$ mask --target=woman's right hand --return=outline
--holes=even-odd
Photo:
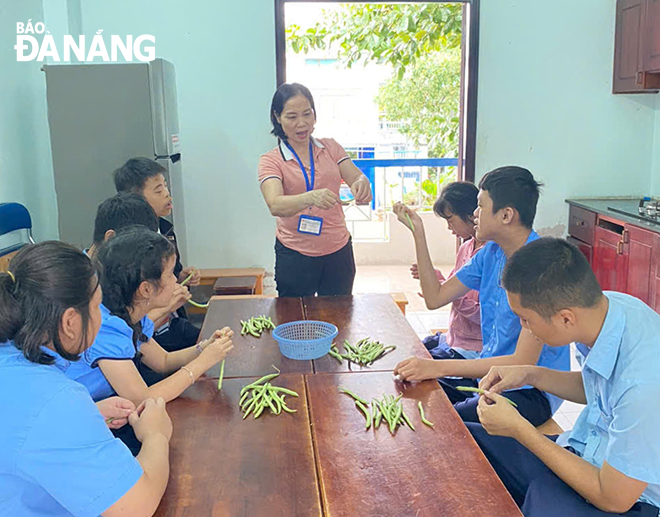
[[[164,398],[160,397],[156,400],[150,398],[145,400],[129,417],[129,423],[132,427],[138,440],[142,443],[149,437],[154,435],[161,434],[169,441],[172,435],[172,423],[166,409]]]
[[[231,331],[226,332],[224,331],[216,331],[212,337],[208,341],[200,355],[200,358],[202,358],[209,361],[210,367],[225,359],[233,349],[233,332]]]
[[[311,204],[316,207],[322,209],[326,210],[331,208],[340,202],[339,197],[335,193],[328,189],[319,189],[317,190],[313,190],[309,192],[311,200]]]

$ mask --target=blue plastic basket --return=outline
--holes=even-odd
[[[337,327],[329,323],[318,321],[296,321],[277,326],[273,331],[272,336],[278,343],[281,352],[285,357],[298,360],[310,360],[319,358],[327,354],[330,350],[334,338],[338,335],[338,331]]]

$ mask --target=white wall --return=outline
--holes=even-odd
[[[654,134],[653,150],[652,159],[652,170],[650,195],[656,198],[660,198],[660,95],[656,95],[655,125]]]
[[[242,0],[234,2],[184,2],[169,0],[112,1],[82,0],[82,21],[84,33],[89,37],[102,28],[105,34],[153,34],[156,38],[156,55],[172,62],[176,65],[185,195],[185,217],[187,222],[188,262],[199,267],[234,267],[265,266],[272,270],[275,223],[264,204],[257,182],[257,164],[260,155],[274,146],[275,140],[270,136],[269,105],[275,89],[274,10],[271,0]]]
[[[34,237],[38,240],[58,238],[57,213],[46,111],[45,79],[38,62],[17,62],[14,47],[16,43],[16,23],[30,20],[34,23],[44,20],[42,0],[23,0],[19,1],[4,1],[0,3],[0,202],[18,202],[26,205],[32,217]]]
[[[611,95],[615,0],[558,0],[551,4],[535,1],[501,0],[482,3],[477,158],[477,178],[494,167],[512,163],[526,166],[546,184],[539,208],[536,228],[557,234],[564,231],[567,214],[565,197],[660,194],[660,155],[653,157],[660,147],[660,120],[654,95],[618,96]],[[259,155],[275,145],[269,134],[268,108],[275,85],[273,0],[242,0],[238,2],[197,1],[184,4],[170,0],[113,1],[91,0],[48,0],[46,14],[56,26],[63,27],[65,14],[70,31],[80,25],[87,36],[102,28],[105,34],[155,34],[157,55],[172,61],[177,67],[190,262],[202,267],[263,265],[271,269],[273,261],[274,221],[264,205],[255,178]],[[45,108],[44,81],[37,62],[15,63],[15,21],[44,18],[41,0],[0,3],[0,63],[3,72],[0,81],[0,200],[18,200],[27,203],[34,217],[37,238],[56,237],[56,213]]]
[[[565,230],[568,210],[564,198],[584,196],[637,196],[648,193],[651,182],[651,168],[656,98],[652,95],[611,95],[612,81],[615,11],[615,0],[557,0],[553,2],[500,0],[482,2],[481,23],[478,115],[477,178],[497,166],[512,164],[528,167],[536,177],[546,184],[539,205],[536,228],[560,236]],[[659,180],[656,173],[656,193],[660,193]]]
[[[392,212],[387,214],[390,227],[390,237],[388,242],[378,243],[358,242],[354,243],[354,252],[357,265],[406,265],[416,262],[414,243],[410,230],[398,221]],[[436,266],[455,263],[456,238],[452,236],[447,227],[446,221],[438,217],[432,212],[419,213],[424,223],[428,246],[433,261]]]

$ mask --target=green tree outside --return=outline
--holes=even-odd
[[[429,3],[425,4],[341,4],[338,10],[324,10],[324,18],[314,26],[305,30],[294,24],[286,28],[288,46],[296,53],[307,53],[313,49],[337,49],[337,57],[349,68],[358,63],[390,64],[393,68],[392,76],[380,89],[376,101],[383,116],[389,121],[400,123],[400,132],[408,137],[416,146],[428,145],[429,157],[450,157],[458,155],[459,107],[461,62],[462,8],[460,4]],[[421,183],[424,205],[432,204],[438,193],[438,186],[452,180],[453,170],[446,171],[443,178],[437,178],[438,171],[430,169],[428,178]],[[404,197],[416,201],[418,192],[410,192]]]

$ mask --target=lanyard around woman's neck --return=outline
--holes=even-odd
[[[309,147],[310,165],[310,172],[311,180],[308,175],[301,159],[291,145],[287,142],[284,143],[291,152],[292,152],[300,167],[305,180],[306,186],[308,192],[314,189],[315,177],[315,169],[313,151],[313,145],[310,137]]]

